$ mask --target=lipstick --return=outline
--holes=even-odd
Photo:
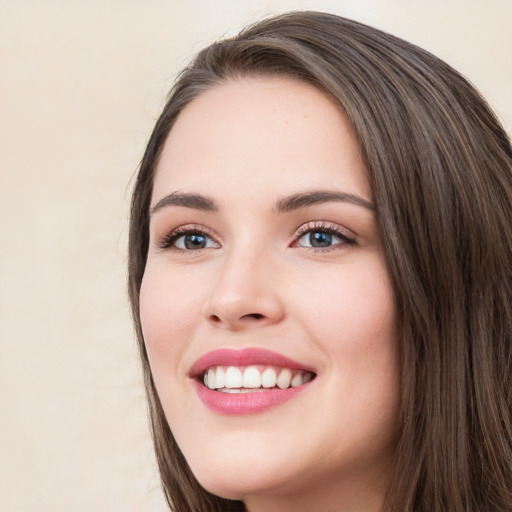
[[[302,393],[315,375],[313,368],[271,351],[257,348],[248,348],[240,350],[224,349],[213,351],[203,356],[194,363],[189,373],[198,396],[205,406],[214,412],[227,415],[243,415],[261,412],[284,403]]]

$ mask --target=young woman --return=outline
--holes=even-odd
[[[512,510],[512,154],[510,141],[484,100],[457,72],[427,52],[387,34],[352,21],[322,13],[298,12],[268,19],[203,50],[178,79],[150,139],[135,186],[131,211],[129,286],[149,400],[156,453],[167,499],[175,511],[365,511],[456,512]]]

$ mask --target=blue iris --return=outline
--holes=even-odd
[[[332,235],[328,233],[320,231],[312,231],[309,235],[309,241],[312,247],[318,247],[322,248],[325,247],[329,247],[332,243]]]

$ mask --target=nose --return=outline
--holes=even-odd
[[[235,331],[261,326],[276,324],[284,318],[285,309],[279,293],[278,277],[279,273],[268,257],[248,251],[234,251],[222,262],[218,277],[214,282],[211,293],[206,303],[204,311],[207,321],[219,328]]]

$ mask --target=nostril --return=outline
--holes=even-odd
[[[250,313],[239,316],[235,314],[231,315],[227,313],[226,315],[220,314],[211,314],[207,317],[210,323],[219,325],[224,324],[233,327],[237,326],[239,327],[247,322],[249,324],[253,322],[259,322],[264,320],[267,318],[265,314],[257,313]]]

